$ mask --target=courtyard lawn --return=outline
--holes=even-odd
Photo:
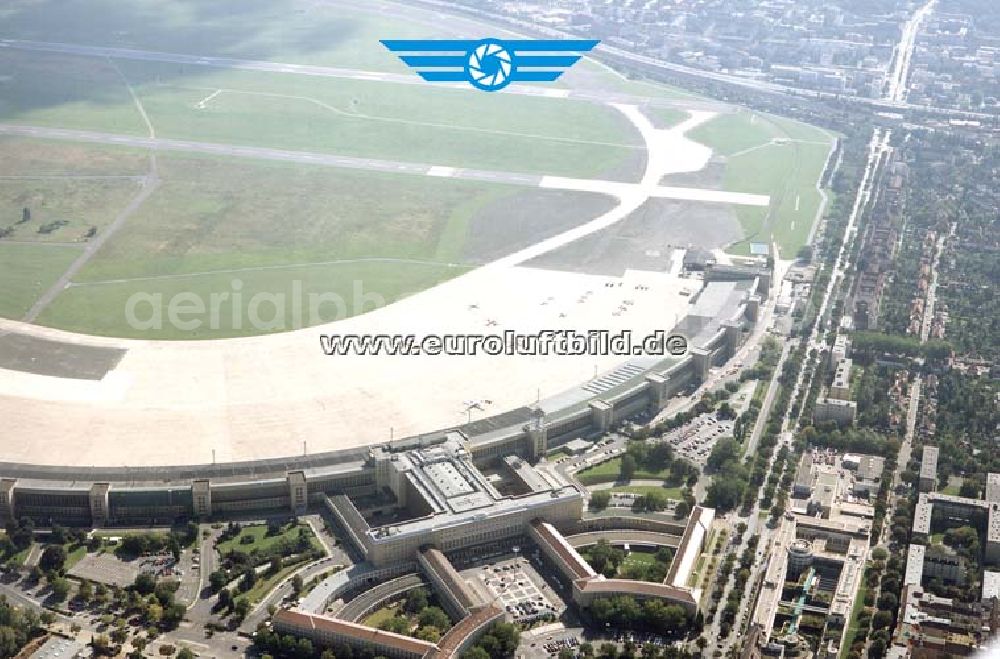
[[[317,549],[323,549],[307,524],[291,524],[283,527],[280,533],[268,537],[266,525],[252,525],[244,526],[236,537],[217,544],[217,548],[220,554],[224,554],[233,551],[248,553],[252,550],[265,551],[272,548],[283,540],[294,542],[298,537],[299,529],[306,529],[310,538],[311,545]],[[252,537],[255,541],[250,544],[242,544],[242,538]]]
[[[362,624],[369,627],[378,628],[385,622],[394,618],[400,611],[400,606],[398,602],[380,608],[375,611],[363,619]]]
[[[621,456],[611,459],[578,472],[577,478],[586,485],[616,481],[620,478],[621,464]],[[631,480],[661,480],[666,481],[670,475],[670,469],[664,469],[657,471],[650,471],[640,468],[636,470]]]

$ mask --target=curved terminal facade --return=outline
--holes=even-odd
[[[0,462],[0,521],[28,516],[39,525],[103,526],[169,523],[179,519],[251,512],[281,511],[301,512],[314,505],[324,506],[330,496],[373,497],[378,491],[384,455],[459,441],[472,464],[492,464],[507,456],[518,456],[534,462],[552,448],[574,439],[597,436],[639,412],[663,409],[668,399],[703,382],[712,366],[723,364],[737,350],[745,331],[753,325],[771,284],[771,272],[759,266],[719,266],[706,272],[704,285],[674,331],[688,337],[688,352],[684,356],[649,362],[649,358],[631,360],[589,382],[537,403],[457,427],[387,443],[374,450],[363,447],[295,457],[175,467],[62,467]]]

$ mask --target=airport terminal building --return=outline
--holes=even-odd
[[[707,378],[710,368],[727,362],[757,320],[760,306],[771,285],[771,271],[761,267],[718,266],[706,269],[703,286],[674,330],[688,338],[688,352],[680,357],[636,357],[586,383],[539,402],[453,428],[391,442],[374,451],[364,447],[284,458],[172,467],[62,467],[0,462],[0,522],[28,516],[40,527],[53,524],[93,527],[170,523],[180,519],[281,511],[299,514],[311,506],[323,506],[328,497],[372,497],[385,485],[404,500],[440,475],[436,467],[399,469],[387,456],[407,450],[427,448],[443,442],[460,442],[467,460],[477,465],[496,463],[511,455],[535,462],[552,449],[577,439],[597,437],[639,412],[661,410],[673,395],[692,389]],[[461,505],[475,506],[475,498],[492,496],[485,486]],[[475,507],[462,511],[452,508],[450,514],[474,516]],[[376,546],[383,540],[370,537]]]

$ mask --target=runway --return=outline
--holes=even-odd
[[[604,180],[551,177],[533,174],[447,167],[433,164],[394,161],[311,152],[175,139],[133,136],[82,130],[6,124],[0,124],[0,135],[5,135],[106,144],[163,151],[200,153],[228,157],[276,161],[398,174],[405,174],[452,178],[464,180],[606,194],[621,198],[641,196],[643,200],[649,197],[758,206],[766,206],[769,202],[769,196],[707,189],[672,187],[652,185],[647,182],[635,184]]]
[[[11,48],[20,50],[92,57],[171,63],[186,65],[244,70],[272,73],[348,79],[364,81],[426,86],[428,83],[415,74],[372,71],[348,68],[176,53],[113,47],[90,46],[52,42],[4,39],[0,43],[0,48]],[[504,93],[527,96],[576,100],[597,103],[622,103],[691,110],[711,111],[719,113],[733,111],[730,106],[709,100],[693,99],[674,99],[570,89],[548,86],[515,85],[505,88]],[[434,86],[472,92],[478,91],[466,83],[434,83]],[[396,58],[387,52],[389,59]]]

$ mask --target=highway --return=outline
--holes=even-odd
[[[908,90],[907,84],[912,57],[917,35],[924,20],[931,13],[938,0],[928,0],[904,25],[900,41],[895,50],[895,55],[889,77],[889,84],[886,96],[888,101],[899,104],[905,103]]]

